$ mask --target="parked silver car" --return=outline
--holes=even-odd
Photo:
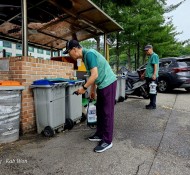
[[[158,86],[157,88],[159,92],[167,92],[175,88],[185,88],[189,93],[190,91],[190,57],[168,57],[166,58],[161,58],[159,61],[159,67],[160,67],[159,71]],[[141,68],[145,68],[146,66],[146,64],[140,67]]]
[[[169,58],[164,58],[160,59],[160,63],[159,64],[160,68],[159,70],[158,87],[158,91],[163,92],[165,92],[175,88],[184,88],[188,91],[190,92],[190,58],[171,57],[167,57]]]

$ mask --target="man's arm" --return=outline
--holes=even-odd
[[[154,64],[154,70],[152,78],[154,80],[156,80],[157,67],[157,64]]]
[[[95,83],[95,81],[98,77],[98,71],[97,67],[95,67],[90,70],[91,74],[89,78],[88,79],[88,80],[84,86],[87,88]]]
[[[98,71],[97,67],[95,67],[90,70],[91,74],[84,86],[85,87],[87,88],[92,85],[91,89],[92,88],[95,88],[95,80],[97,79],[98,75]],[[84,94],[86,90],[82,87],[80,88],[79,88],[77,92],[79,93],[77,94]],[[92,92],[92,89],[91,90]]]

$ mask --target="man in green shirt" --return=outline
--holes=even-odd
[[[77,90],[78,94],[83,94],[86,92],[87,88],[91,86],[90,94],[90,98],[95,98],[95,90],[96,88],[97,95],[96,109],[97,115],[97,127],[96,132],[93,136],[89,137],[89,141],[99,141],[99,143],[94,149],[94,151],[99,153],[104,151],[112,147],[113,131],[114,110],[116,90],[117,79],[110,66],[107,61],[100,53],[93,49],[88,49],[82,48],[78,41],[74,40],[67,41],[66,49],[63,54],[68,54],[75,60],[81,58],[84,62],[86,68],[89,75],[87,82],[82,87]],[[97,85],[97,90],[96,87]]]
[[[159,57],[155,52],[154,54],[152,45],[146,45],[144,49],[144,52],[145,50],[147,57],[148,55],[148,62],[146,67],[145,76],[147,84],[148,88],[150,84],[153,81],[157,84],[158,73],[159,69]],[[156,95],[158,94],[149,94],[150,98],[150,102],[147,106],[146,104],[146,109],[156,109]]]

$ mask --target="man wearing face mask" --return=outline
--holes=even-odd
[[[145,50],[147,57],[148,55],[148,62],[146,68],[145,74],[142,76],[146,76],[145,77],[147,83],[148,88],[149,86],[149,84],[153,81],[155,81],[156,85],[157,84],[158,80],[159,62],[159,57],[153,50],[153,49],[152,45],[146,45],[144,49],[144,52]],[[156,95],[158,94],[149,94],[150,98],[150,103],[144,107],[146,107],[146,109],[156,109]]]
[[[63,54],[69,54],[75,61],[79,58],[83,60],[89,77],[86,83],[82,87],[77,90],[78,94],[83,94],[86,92],[87,88],[91,86],[90,98],[95,99],[95,90],[97,85],[97,100],[96,104],[97,118],[97,127],[96,131],[94,135],[88,138],[91,141],[98,141],[99,143],[94,149],[94,151],[99,153],[104,151],[112,147],[113,132],[114,116],[114,110],[116,90],[117,79],[106,59],[98,52],[94,49],[90,49],[82,48],[78,41],[74,40],[67,41],[66,49]]]

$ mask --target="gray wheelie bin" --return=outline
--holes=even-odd
[[[66,129],[72,129],[74,125],[74,121],[75,122],[79,121],[82,117],[82,95],[78,95],[74,94],[73,93],[79,89],[85,82],[84,80],[76,80],[74,81],[68,82],[67,86],[66,87],[66,101],[65,105],[66,113]]]
[[[122,76],[117,76],[117,83],[116,94],[115,101],[118,102],[123,102],[125,99],[125,94],[126,82],[126,78]]]
[[[24,86],[0,86],[0,143],[6,143],[15,141],[19,139],[19,130],[20,120],[21,100],[21,92],[24,88]]]
[[[38,134],[43,132],[45,136],[52,137],[55,133],[55,131],[59,131],[64,129],[65,121],[65,88],[68,83],[66,82],[55,83],[47,80],[36,80],[31,87],[33,90],[34,94],[35,110],[36,114],[37,130]]]

